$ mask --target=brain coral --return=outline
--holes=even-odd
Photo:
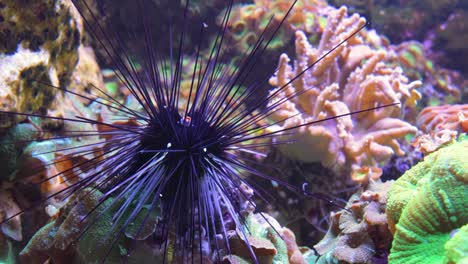
[[[354,180],[361,182],[371,177],[378,178],[382,172],[377,163],[387,160],[394,154],[403,155],[397,139],[416,132],[417,128],[400,119],[401,108],[414,107],[421,95],[414,89],[421,85],[420,81],[409,82],[400,68],[390,68],[385,64],[386,52],[382,50],[375,50],[365,44],[359,35],[355,35],[328,55],[308,71],[309,66],[365,24],[365,20],[357,15],[347,17],[347,8],[343,7],[329,13],[328,23],[317,48],[312,47],[304,33],[300,31],[296,32],[296,59],[291,66],[289,57],[285,54],[281,55],[277,72],[270,80],[270,84],[277,88],[271,91],[269,106],[278,108],[272,117],[282,129],[298,126],[319,120],[392,103],[400,103],[400,105],[366,112],[301,127],[295,135],[296,143],[281,146],[280,150],[288,157],[306,162],[320,161],[324,166],[332,169],[336,172],[351,171]],[[302,71],[306,72],[296,78]]]
[[[394,234],[394,238],[389,259],[391,263],[456,263],[451,259],[458,258],[456,253],[466,256],[468,252],[456,243],[452,243],[452,239],[460,239],[459,236],[451,236],[460,228],[468,223],[468,211],[465,207],[468,203],[468,149],[468,139],[462,140],[426,156],[424,160],[412,168],[394,183],[388,195],[387,212],[389,227]]]

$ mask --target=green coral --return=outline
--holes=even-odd
[[[462,228],[461,233],[451,238],[451,233],[468,223],[468,211],[465,207],[468,203],[468,149],[468,139],[461,140],[428,156],[421,162],[408,171],[394,183],[389,193],[387,212],[390,228],[394,234],[389,263],[455,263],[450,260],[465,257],[468,251],[453,240],[466,239],[466,228]]]
[[[446,255],[448,263],[468,263],[468,223],[456,231],[456,232],[451,238],[445,245]]]

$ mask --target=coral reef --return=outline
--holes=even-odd
[[[407,40],[415,39],[421,41],[427,36],[429,30],[435,27],[447,18],[452,10],[461,5],[462,1],[452,0],[448,0],[436,1],[432,0],[410,1],[378,1],[370,0],[366,1],[354,0],[331,0],[330,3],[336,6],[344,5],[349,6],[352,11],[360,13],[370,20],[373,26],[380,32],[388,36],[393,42],[398,43]]]
[[[239,52],[246,53],[259,38],[271,19],[270,27],[275,28],[285,16],[293,1],[287,0],[254,0],[253,4],[239,4],[234,6],[231,14],[232,18],[228,21],[228,36],[232,41]],[[310,34],[311,39],[313,33],[316,39],[325,26],[326,22],[325,16],[327,12],[323,10],[328,6],[325,0],[313,0],[309,1],[298,1],[285,21],[284,24],[268,47],[268,49],[276,49],[285,45],[293,35],[295,30],[301,30]],[[220,24],[222,16],[218,20],[219,25]]]
[[[374,263],[379,259],[385,259],[389,249],[391,241],[391,236],[389,232],[385,212],[387,200],[387,193],[393,183],[390,181],[384,183],[379,180],[375,181],[371,181],[368,187],[360,190],[350,198],[346,207],[347,208],[331,214],[331,223],[328,231],[324,238],[314,247],[320,255],[336,260],[347,263]]]
[[[466,76],[468,73],[468,52],[465,44],[468,40],[467,26],[466,22],[468,18],[468,11],[466,10],[454,10],[449,16],[446,21],[435,30],[434,35],[431,40],[432,40],[433,49],[438,52],[438,61],[444,66],[461,70]]]
[[[397,139],[409,134],[415,134],[417,129],[399,118],[401,109],[414,107],[421,95],[414,89],[421,85],[420,81],[409,82],[400,68],[388,68],[385,63],[386,51],[377,51],[364,44],[362,38],[354,36],[318,63],[297,78],[294,77],[304,71],[321,56],[334,47],[363,25],[365,21],[357,15],[347,17],[345,7],[330,13],[327,26],[317,48],[313,48],[309,43],[304,33],[300,31],[296,32],[296,60],[292,67],[289,63],[291,59],[285,54],[281,55],[277,72],[269,81],[276,88],[270,92],[272,98],[268,104],[272,107],[279,105],[272,119],[283,128],[294,127],[339,115],[345,115],[352,112],[368,109],[376,106],[398,103],[399,105],[342,117],[315,124],[300,127],[294,137],[295,143],[279,147],[285,155],[307,162],[318,161],[337,172],[350,170],[355,181],[363,182],[370,178],[378,178],[382,172],[377,163],[388,160],[394,154],[403,155]]]
[[[29,141],[31,141],[39,138],[40,132],[35,124],[29,123],[23,123],[25,124],[20,124],[7,130],[4,134],[0,136],[0,180],[13,180],[15,177],[15,175],[20,166],[18,165],[19,161],[18,158],[21,154],[23,148],[28,145]]]
[[[468,81],[457,71],[444,68],[434,61],[434,56],[432,51],[424,44],[414,41],[407,41],[396,45],[384,44],[374,46],[389,49],[391,57],[389,61],[392,65],[401,67],[410,80],[421,80],[423,84],[419,90],[422,95],[421,106],[431,106],[459,102],[465,90],[468,86]]]
[[[468,140],[462,136],[459,141],[441,149],[425,157],[423,162],[418,163],[395,182],[388,193],[388,201],[386,211],[390,230],[394,235],[389,260],[393,263],[439,263],[448,262],[448,258],[458,258],[452,254],[459,250],[451,247],[459,247],[450,239],[460,239],[459,236],[451,236],[461,228],[468,223],[468,212],[465,207],[468,202],[468,169],[467,156]],[[464,251],[464,256],[468,253]]]
[[[468,132],[468,105],[448,105],[464,100],[468,83],[459,72],[443,68],[437,63],[444,62],[447,67],[466,67],[466,60],[459,59],[452,64],[453,58],[466,57],[464,47],[466,11],[439,14],[433,25],[447,19],[425,43],[408,41],[395,45],[375,31],[364,29],[335,50],[319,63],[302,74],[315,61],[363,25],[365,21],[357,15],[347,16],[347,8],[333,9],[323,0],[298,1],[269,46],[266,60],[276,59],[271,50],[289,52],[288,42],[295,37],[295,60],[282,53],[275,76],[271,77],[270,107],[278,108],[271,118],[276,124],[271,131],[309,124],[298,129],[292,144],[278,146],[279,151],[258,162],[262,172],[283,179],[296,186],[309,182],[310,190],[332,194],[355,191],[357,183],[362,183],[361,189],[349,199],[345,209],[331,214],[329,231],[313,249],[298,246],[318,236],[321,231],[313,229],[326,221],[321,217],[334,207],[316,199],[298,198],[274,182],[258,180],[254,182],[281,200],[268,205],[255,201],[266,213],[253,213],[253,206],[244,202],[245,232],[260,263],[380,263],[389,260],[395,263],[463,263],[468,261],[468,215],[464,207],[467,203],[467,139],[455,143],[458,135]],[[98,87],[128,108],[139,111],[140,106],[115,74],[104,72],[108,82],[104,85],[100,68],[86,38],[81,19],[69,0],[25,1],[4,0],[0,5],[0,110],[73,118],[77,116],[109,123],[133,125],[134,120],[115,120],[115,111],[92,100],[61,91],[65,89],[93,98],[101,93],[92,87]],[[96,263],[105,258],[110,262],[145,263],[162,261],[158,211],[152,214],[142,233],[129,227],[116,241],[110,241],[112,211],[107,212],[93,225],[86,225],[95,220],[89,212],[100,213],[101,192],[89,189],[63,200],[65,195],[52,198],[40,206],[38,212],[17,216],[0,226],[0,263],[17,261],[19,249],[29,242],[18,257],[22,263]],[[10,116],[0,113],[0,222],[20,211],[34,206],[36,202],[72,184],[89,168],[80,165],[101,154],[94,152],[77,159],[74,147],[90,144],[104,144],[112,136],[87,136],[50,140],[51,135],[69,136],[68,131],[110,131],[106,126]],[[272,29],[278,25],[291,5],[291,0],[254,0],[252,4],[234,4],[225,39],[236,55],[247,53],[271,20]],[[403,9],[387,8],[379,15],[372,11],[373,22],[392,32],[390,38],[397,41],[425,37],[428,16],[454,4],[453,0],[440,1],[426,0],[431,6],[430,10],[417,10],[421,3],[399,2],[412,7]],[[249,263],[250,255],[243,233],[233,227],[232,220],[226,219],[227,236],[216,234],[219,246],[228,240],[232,256],[225,247],[218,253],[211,251],[214,242],[202,237],[203,254],[193,259],[213,263],[220,259],[224,263]],[[130,1],[122,8],[123,1],[105,1],[111,13],[98,21],[112,24],[126,35],[141,33],[127,16],[135,16],[137,7]],[[211,0],[189,6],[189,19],[208,24],[210,33],[216,16],[209,13],[219,11],[223,1]],[[182,64],[181,96],[187,98],[196,61],[188,51]],[[159,23],[164,25],[183,8],[185,2],[171,2],[154,0],[155,7],[168,10]],[[420,159],[418,151],[429,155],[394,183],[381,181],[382,170],[388,169],[394,179]],[[164,58],[170,42],[166,39],[170,28],[151,23],[165,44],[159,52]],[[399,105],[311,124],[315,121],[391,103]],[[144,40],[133,44],[125,39],[130,55],[145,47]],[[199,32],[187,32],[187,46],[193,47]],[[413,143],[417,151],[404,143],[419,130],[422,134]],[[219,63],[220,71],[229,74],[236,66]],[[18,188],[32,189],[30,197],[18,197]],[[176,263],[187,262],[171,254],[172,247],[167,258]],[[41,184],[36,183],[60,172],[67,172]],[[289,135],[278,135],[274,140],[290,141]],[[136,62],[136,74],[146,74]],[[252,197],[252,191],[243,185],[245,195]],[[280,154],[280,163],[267,159]],[[92,9],[97,11],[101,6],[92,0]],[[444,49],[438,54],[429,49],[438,47]],[[281,166],[281,171],[272,168],[271,164]],[[202,14],[208,19],[193,18]],[[375,5],[379,1],[363,1]],[[395,238],[390,251],[392,233]],[[173,32],[181,31],[176,24]],[[421,106],[430,105],[419,113]]]
[[[67,85],[75,64],[78,60],[77,49],[80,43],[80,33],[82,29],[81,21],[71,6],[71,2],[65,1],[36,2],[32,7],[30,2],[6,1],[0,11],[1,15],[4,19],[0,25],[3,39],[7,40],[1,49],[0,64],[3,70],[0,77],[2,103],[10,110],[17,110],[23,112],[33,112],[46,113],[51,106],[57,90],[44,84],[46,83]],[[18,93],[24,96],[17,97]]]

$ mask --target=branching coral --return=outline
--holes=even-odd
[[[425,157],[424,161],[419,163],[408,171],[394,183],[388,195],[387,213],[390,230],[394,233],[394,238],[389,259],[393,263],[440,263],[447,262],[452,263],[450,255],[460,249],[451,250],[450,247],[457,245],[451,241],[451,235],[468,222],[468,212],[466,208],[468,201],[468,165],[467,160],[468,140],[462,140],[439,150]]]
[[[276,75],[270,79],[270,84],[278,88],[271,91],[274,96],[268,105],[273,106],[278,103],[277,111],[272,117],[283,128],[292,127],[335,116],[393,103],[399,103],[400,105],[342,117],[317,124],[300,127],[294,137],[295,143],[280,148],[285,155],[306,162],[320,161],[323,165],[337,172],[351,170],[355,181],[366,181],[369,177],[376,179],[382,174],[378,163],[387,160],[394,154],[403,155],[397,139],[409,134],[416,134],[417,129],[399,118],[401,108],[414,107],[420,96],[416,89],[421,83],[417,81],[409,83],[400,68],[391,69],[384,63],[386,55],[385,51],[377,51],[364,44],[360,36],[354,36],[327,56],[313,67],[298,78],[294,77],[304,71],[321,56],[341,42],[364,24],[365,20],[357,15],[347,17],[345,7],[330,13],[328,23],[318,47],[314,48],[309,43],[304,33],[300,31],[296,32],[296,61],[291,66],[289,57],[285,54],[281,55]],[[278,90],[285,86],[284,90]]]

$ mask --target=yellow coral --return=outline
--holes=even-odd
[[[271,117],[282,127],[273,127],[272,131],[293,127],[336,116],[367,109],[380,105],[399,103],[399,105],[342,117],[317,124],[300,127],[295,136],[296,143],[281,146],[280,149],[286,156],[306,162],[320,161],[323,165],[336,171],[351,170],[354,180],[359,181],[380,177],[381,171],[378,167],[378,162],[387,160],[393,155],[404,155],[397,140],[408,134],[416,134],[417,128],[399,118],[401,107],[414,106],[421,95],[414,89],[421,85],[420,81],[409,82],[400,68],[390,68],[385,65],[386,52],[374,50],[364,43],[359,35],[354,36],[317,63],[309,70],[309,66],[365,24],[365,20],[357,15],[347,17],[347,8],[343,7],[330,13],[327,26],[317,48],[312,47],[304,33],[300,31],[296,32],[296,59],[292,66],[289,58],[285,53],[280,56],[278,70],[270,80],[270,84],[276,87],[270,94],[272,96],[269,105],[277,109]]]

